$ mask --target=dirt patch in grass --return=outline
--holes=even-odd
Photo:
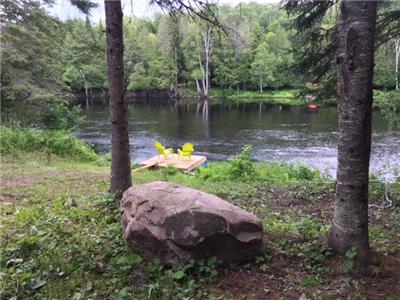
[[[268,188],[263,191],[262,197],[268,204],[269,209],[274,212],[277,213],[287,214],[289,212],[294,217],[311,216],[325,222],[330,222],[333,216],[335,196],[334,195],[334,191],[330,188],[326,188],[314,193],[308,193],[313,190],[305,191],[297,190],[297,187],[289,187],[284,188]]]
[[[280,233],[273,233],[267,228],[266,238],[267,248],[270,252],[267,261],[260,263],[253,263],[246,266],[230,268],[222,271],[219,278],[214,287],[215,294],[234,299],[298,299],[303,296],[307,299],[369,299],[374,300],[385,299],[393,295],[400,296],[400,252],[397,246],[400,242],[400,227],[394,212],[388,209],[375,209],[370,209],[371,241],[372,247],[378,251],[377,263],[368,267],[362,274],[342,270],[347,258],[330,254],[326,256],[325,261],[318,261],[318,248],[311,247],[313,240],[308,237],[304,239],[290,226]],[[311,218],[321,224],[330,225],[333,216],[334,206],[334,193],[332,185],[321,189],[290,187],[269,187],[263,190],[261,198],[253,210],[263,221],[278,216],[277,221],[284,226],[285,220],[301,226],[299,221],[303,218]],[[251,199],[247,199],[243,202],[246,207],[251,207]],[[325,239],[321,236],[316,238],[323,244]]]
[[[248,300],[269,299],[299,299],[301,293],[293,287],[301,280],[302,274],[301,270],[293,270],[291,265],[281,256],[277,256],[273,261],[268,264],[266,272],[261,271],[259,266],[250,265],[246,268],[239,266],[223,270],[215,288],[215,293],[229,299],[244,299]]]
[[[1,193],[0,196],[0,205],[5,205],[7,206],[12,205],[13,201],[13,197],[12,196],[7,194]]]
[[[26,172],[30,174],[18,174],[19,172],[5,179],[0,180],[0,204],[9,205],[27,197],[34,196],[41,196],[43,197],[52,195],[55,196],[65,193],[77,196],[90,196],[90,193],[95,185],[104,182],[105,190],[107,185],[105,182],[108,178],[108,174],[104,172],[90,171],[86,172],[72,171],[66,171],[55,169],[39,169],[35,172]]]
[[[22,177],[18,177],[10,179],[4,180],[0,180],[0,190],[11,188],[15,188],[33,183],[36,179],[34,176],[20,176]]]
[[[377,300],[386,299],[390,296],[400,295],[400,271],[400,261],[398,257],[382,257],[379,266],[371,267],[366,274],[344,274],[341,269],[344,259],[340,257],[330,257],[326,263],[332,268],[332,272],[318,283],[318,274],[311,275],[300,268],[301,260],[297,259],[286,259],[278,255],[269,262],[266,272],[261,271],[259,267],[252,265],[248,268],[238,267],[229,268],[220,272],[220,276],[214,287],[214,294],[229,299],[257,300],[270,299],[289,299],[298,300],[303,295],[308,299],[330,299],[360,299]]]

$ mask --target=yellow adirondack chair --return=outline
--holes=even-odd
[[[164,155],[165,157],[169,157],[167,156],[173,153],[173,149],[171,148],[166,149],[160,142],[156,141],[154,145],[158,152],[159,152],[159,156]]]
[[[186,143],[182,146],[182,150],[180,149],[178,149],[178,158],[183,157],[188,157],[190,160],[193,150],[194,152],[194,148],[193,144],[187,143]]]

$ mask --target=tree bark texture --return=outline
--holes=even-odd
[[[373,1],[358,1],[344,0],[341,4],[341,21],[338,32],[337,71],[337,92],[339,119],[338,163],[336,197],[333,224],[329,238],[329,242],[333,249],[343,253],[353,246],[357,246],[360,251],[369,252],[368,225],[368,202],[369,166],[371,143],[371,127],[373,92],[372,87],[373,79],[376,14],[377,3]]]
[[[107,50],[107,68],[109,87],[111,126],[112,159],[111,166],[111,179],[110,190],[114,195],[119,196],[128,188],[132,185],[130,161],[130,150],[128,130],[128,117],[127,104],[124,99],[123,54],[123,34],[121,1],[115,0],[105,0],[106,24]]]

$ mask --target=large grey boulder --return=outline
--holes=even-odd
[[[260,220],[254,215],[215,196],[190,188],[175,184],[157,181],[150,183],[131,187],[124,193],[121,205],[122,213],[122,222],[124,238],[129,248],[133,251],[143,256],[160,258],[165,264],[181,264],[192,258],[206,258],[215,256],[225,262],[235,262],[249,260],[263,253],[263,232]]]

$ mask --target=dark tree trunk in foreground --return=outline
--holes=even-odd
[[[369,254],[368,223],[368,202],[369,166],[371,142],[371,126],[373,91],[372,87],[373,79],[376,12],[377,3],[373,1],[350,1],[344,0],[341,4],[341,22],[338,35],[337,70],[337,91],[339,119],[338,163],[336,197],[333,225],[329,238],[330,245],[336,250],[342,253],[346,252],[352,245],[358,246],[359,253]]]
[[[132,184],[130,162],[130,151],[128,131],[128,125],[127,104],[124,100],[123,69],[123,34],[121,1],[115,0],[105,0],[106,24],[107,48],[107,70],[108,76],[111,119],[111,136],[112,151],[111,180],[110,191],[118,197]]]

